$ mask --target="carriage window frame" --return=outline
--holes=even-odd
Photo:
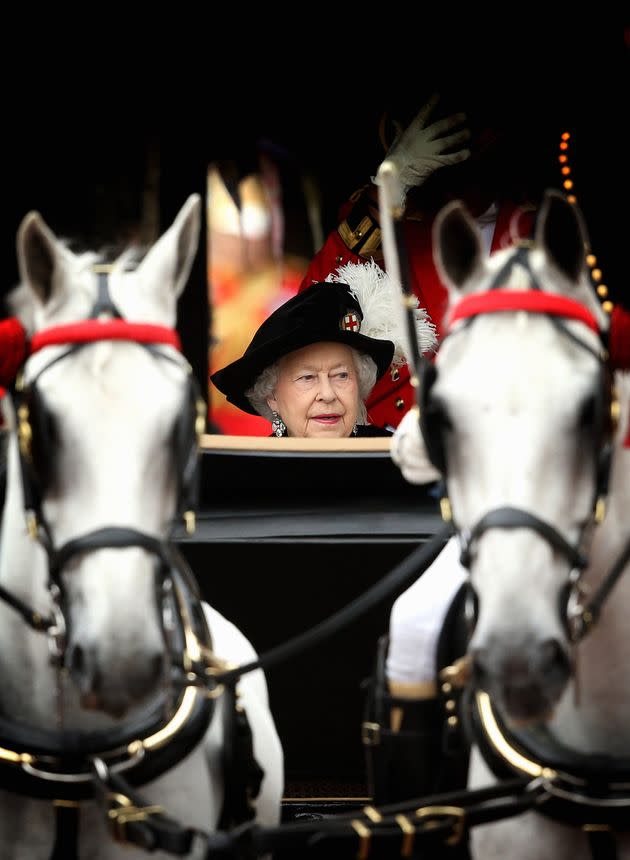
[[[223,434],[202,434],[201,439],[201,451],[227,450],[236,451],[258,451],[287,453],[292,451],[328,454],[338,452],[389,452],[391,448],[391,437],[358,438],[354,437],[337,438],[328,440],[306,438],[246,436]]]

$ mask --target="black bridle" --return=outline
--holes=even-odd
[[[178,348],[179,340],[175,331],[159,326],[143,326],[125,321],[110,296],[108,282],[111,266],[98,264],[92,267],[97,279],[97,297],[84,324],[62,326],[37,333],[32,340],[30,354],[50,345],[66,347],[43,366],[29,382],[25,384],[23,371],[19,376],[14,393],[25,516],[29,533],[45,550],[48,566],[48,585],[52,607],[51,616],[44,616],[0,585],[0,599],[18,611],[31,628],[48,633],[52,660],[61,663],[64,659],[67,624],[63,615],[64,592],[62,573],[69,561],[80,555],[106,548],[117,549],[139,547],[156,556],[163,583],[174,563],[171,542],[174,522],[170,527],[164,540],[134,528],[107,526],[76,537],[57,548],[42,509],[42,501],[54,453],[51,449],[51,423],[37,382],[50,368],[89,344],[102,340],[121,339],[137,343],[157,359],[170,362],[181,368],[186,376],[187,392],[183,411],[178,422],[173,440],[174,456],[179,472],[177,512],[184,518],[188,530],[194,530],[194,511],[197,507],[198,489],[198,456],[199,438],[205,426],[205,407],[190,365],[183,357],[172,355],[160,349],[161,342]],[[96,325],[88,323],[98,320]]]
[[[504,771],[499,778],[515,776],[535,777],[532,784],[544,792],[533,807],[564,821],[576,823],[586,830],[594,857],[616,857],[614,829],[628,830],[628,768],[621,774],[623,785],[617,785],[620,771],[613,771],[612,780],[600,758],[596,756],[594,780],[573,779],[571,766],[565,774],[544,765],[546,750],[534,769],[522,769],[523,751],[517,747],[513,761],[520,765]],[[411,382],[415,389],[420,430],[430,460],[444,477],[444,495],[441,504],[443,519],[455,529],[450,502],[446,493],[448,466],[439,425],[431,411],[430,391],[437,375],[435,365],[420,354],[413,327],[413,313],[417,300],[411,288],[400,188],[396,166],[386,159],[379,170],[379,202],[385,259],[388,270],[400,284],[410,346],[408,356],[412,371]],[[588,530],[585,525],[577,542],[572,545],[558,529],[527,511],[505,507],[488,513],[463,539],[464,562],[470,565],[477,541],[490,528],[530,528],[565,557],[572,571],[560,600],[561,615],[573,642],[579,641],[597,621],[601,608],[630,562],[630,539],[588,604],[584,605],[580,578],[586,562],[582,544]],[[597,392],[598,414],[593,442],[596,463],[595,490],[590,521],[600,522],[604,513],[610,466],[610,454],[619,407],[612,393],[610,365],[604,338],[594,317],[575,301],[567,316],[581,319],[600,334],[601,348],[596,351],[578,339],[555,312],[546,312],[550,322],[566,336],[593,354],[599,365],[601,382]],[[457,690],[468,690],[470,667],[466,657],[441,670],[440,677],[447,722],[459,727],[462,719],[452,716],[453,708],[457,709]],[[494,291],[500,290],[502,280],[516,262],[524,263],[531,276],[527,247],[517,249],[495,280]],[[474,594],[467,582],[461,594],[469,597],[466,614],[471,628],[475,620]],[[468,789],[463,793],[467,802],[475,803],[476,791]],[[540,284],[534,283],[530,293],[542,293]],[[468,736],[478,737],[472,726],[468,724]],[[557,802],[566,806],[557,817]],[[513,808],[516,814],[525,810]],[[524,796],[517,790],[519,801]],[[471,325],[471,318],[462,324]]]
[[[173,455],[179,471],[178,512],[182,513],[188,528],[195,522],[190,515],[196,505],[199,435],[203,432],[205,409],[190,367],[183,357],[169,354],[159,347],[164,344],[177,347],[179,341],[175,331],[159,326],[125,322],[111,300],[107,285],[108,266],[97,266],[98,295],[88,321],[38,332],[31,342],[31,353],[52,344],[66,347],[44,365],[28,384],[18,383],[14,393],[20,465],[26,521],[31,537],[38,541],[46,553],[49,591],[52,607],[50,614],[40,612],[1,585],[0,599],[20,614],[33,631],[47,633],[52,664],[59,669],[63,663],[67,644],[63,572],[72,559],[102,549],[141,548],[157,558],[157,590],[166,650],[167,687],[151,707],[121,726],[91,733],[33,729],[0,717],[0,786],[33,797],[72,802],[94,796],[106,773],[112,777],[124,772],[135,786],[151,780],[177,764],[204,736],[212,716],[214,700],[225,689],[214,681],[213,672],[226,665],[215,660],[196,582],[172,540],[174,521],[163,538],[130,527],[106,526],[78,536],[57,547],[42,508],[47,482],[36,456],[36,446],[44,447],[45,461],[55,457],[46,434],[50,429],[45,417],[45,405],[36,385],[39,379],[53,365],[98,339],[135,341],[158,360],[166,360],[185,370],[187,381],[186,402],[174,432]],[[97,774],[94,761],[100,762]]]
[[[530,266],[528,246],[518,248],[497,274],[486,293],[471,295],[453,308],[452,319],[463,322],[445,337],[458,336],[480,316],[499,310],[522,310],[545,315],[560,334],[594,357],[599,366],[599,383],[595,392],[593,442],[595,469],[594,490],[590,516],[580,525],[577,540],[572,543],[552,524],[540,518],[530,511],[503,505],[488,512],[468,531],[454,525],[460,541],[462,566],[470,569],[479,539],[491,529],[528,529],[534,532],[566,560],[570,571],[566,585],[562,589],[559,599],[561,618],[572,642],[578,641],[592,625],[596,614],[583,604],[582,572],[588,565],[586,548],[593,526],[603,519],[610,472],[614,417],[619,409],[613,395],[604,333],[599,330],[600,348],[594,349],[567,327],[566,316],[586,320],[592,315],[576,302],[544,292]],[[448,481],[448,466],[442,434],[431,400],[431,392],[437,378],[435,365],[423,361],[419,376],[420,429],[431,461],[442,472],[445,490],[441,511],[446,520],[453,516],[446,489]],[[502,289],[515,265],[524,267],[531,279],[531,289],[524,293]],[[468,617],[476,615],[476,605],[472,602]],[[591,317],[588,324],[594,329],[596,321]],[[505,307],[493,306],[497,298]],[[598,599],[596,607],[598,613],[601,603]],[[488,295],[487,306],[483,301]]]

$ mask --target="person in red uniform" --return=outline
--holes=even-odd
[[[531,169],[535,163],[517,124],[510,121],[500,124],[487,105],[470,101],[471,114],[449,109],[444,99],[434,94],[404,128],[400,121],[385,114],[381,122],[381,138],[390,159],[395,161],[406,195],[404,223],[412,289],[436,326],[439,340],[442,321],[447,305],[447,292],[436,271],[432,253],[432,226],[437,212],[451,199],[462,199],[479,222],[488,253],[514,243],[531,232],[537,198],[542,192],[545,181]],[[315,282],[322,282],[341,265],[371,259],[383,266],[376,186],[371,182],[358,190],[342,208],[338,226],[328,236],[323,246],[310,263],[299,287],[300,291]],[[379,381],[366,404],[371,420],[380,425],[395,428],[415,401],[407,368],[394,368]],[[439,107],[443,116],[434,118]]]

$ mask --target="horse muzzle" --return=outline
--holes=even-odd
[[[571,674],[571,664],[566,650],[560,641],[554,638],[529,638],[520,642],[512,637],[495,635],[474,644],[471,650],[474,686],[488,693],[501,709],[510,719],[526,723],[548,720],[568,682]]]

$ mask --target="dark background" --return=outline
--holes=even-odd
[[[177,17],[144,30],[126,20],[108,22],[105,32],[81,31],[67,48],[40,25],[36,42],[29,45],[27,68],[13,63],[4,90],[3,202],[8,219],[2,242],[3,291],[17,284],[15,234],[22,216],[35,207],[56,232],[96,247],[122,236],[140,219],[149,170],[158,189],[160,231],[168,227],[190,192],[204,192],[208,162],[231,162],[242,175],[255,166],[260,145],[268,147],[281,167],[287,212],[287,251],[312,256],[299,182],[303,171],[311,174],[319,187],[325,232],[334,226],[339,205],[373,174],[383,154],[377,131],[379,117],[389,105],[420,106],[433,91],[443,92],[455,109],[472,105],[504,122],[506,116],[528,144],[522,148],[558,184],[557,148],[560,131],[572,131],[571,160],[578,198],[613,299],[630,306],[625,248],[630,236],[627,209],[630,142],[628,127],[630,37],[626,21],[566,21],[556,25],[533,21],[528,13],[517,24],[494,20],[492,27],[458,18],[436,25],[408,20],[363,28],[338,21],[322,10],[298,31],[290,15],[280,22],[251,17],[244,9],[241,23]],[[186,351],[201,381],[207,377],[208,310],[205,277],[206,248],[203,239],[190,282],[180,302],[180,329]],[[383,35],[377,44],[374,29]]]

